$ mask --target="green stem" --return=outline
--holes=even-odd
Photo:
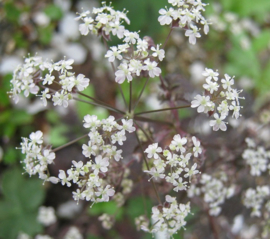
[[[140,99],[142,95],[149,80],[149,77],[148,77],[144,84],[144,85],[139,95],[139,96],[134,105],[133,109],[134,111],[137,106],[137,104],[138,104]]]
[[[192,105],[185,105],[187,106],[183,106],[173,107],[161,109],[148,111],[136,113],[135,115],[137,116],[138,115],[152,113],[158,112],[171,110],[184,108],[188,108]]]
[[[73,140],[66,144],[56,148],[51,151],[54,152],[55,152],[64,148],[82,139],[88,136],[88,134],[87,134],[85,135],[84,135],[78,138]]]
[[[86,101],[78,98],[77,97],[73,97],[73,99],[81,102],[87,103],[92,105],[97,106],[113,111],[117,113],[125,115],[124,114],[126,113],[122,111],[117,109],[110,106],[103,105],[93,102]]]
[[[93,97],[87,95],[81,92],[77,92],[77,94],[78,94],[87,98],[88,98],[101,105],[107,106],[113,108],[115,108],[110,105],[100,100],[96,99]]]
[[[164,49],[172,32],[173,28],[171,26],[169,34],[167,36],[163,45],[163,49]]]
[[[141,130],[150,142],[154,142],[150,137],[140,125],[134,120],[135,125]]]
[[[165,124],[171,126],[173,126],[173,123],[166,121],[159,120],[153,119],[148,118],[139,116],[135,116],[134,119],[139,121],[146,122],[151,122],[161,124]]]
[[[129,91],[129,113],[131,113],[132,103],[132,81],[128,84],[130,84]]]

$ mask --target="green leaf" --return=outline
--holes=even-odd
[[[63,135],[68,132],[68,127],[65,125],[60,125],[62,126],[55,127],[50,130],[49,135],[49,140],[50,144],[54,147],[57,147],[62,145],[66,143],[67,143],[68,139]]]
[[[63,13],[60,7],[57,6],[53,4],[51,4],[47,6],[46,7],[44,10],[45,14],[52,20],[60,20],[62,18],[63,14]]]
[[[270,32],[269,30],[265,30],[261,32],[260,35],[255,38],[252,43],[252,48],[257,52],[261,51],[268,47],[268,45],[270,41]]]
[[[46,111],[46,117],[47,121],[53,124],[54,124],[58,123],[60,119],[59,118],[59,114],[57,112],[53,111]]]
[[[38,209],[44,199],[45,195],[41,180],[35,179],[28,179],[23,176],[21,170],[16,168],[6,171],[3,176],[2,184],[4,199],[0,201],[0,238],[4,238],[15,239],[20,231],[21,231],[33,236],[33,235],[38,233],[42,231],[42,226],[36,221]]]
[[[6,13],[6,16],[7,20],[11,21],[12,22],[17,23],[19,19],[20,15],[20,10],[16,7],[14,3],[10,2],[7,2],[6,4],[5,2],[4,9]]]
[[[1,80],[0,83],[0,106],[5,107],[9,105],[10,104],[10,100],[7,92],[10,90],[10,81],[12,78],[12,74],[6,74],[3,78],[2,82]]]
[[[43,27],[38,28],[39,39],[41,43],[45,45],[49,44],[52,38],[53,32],[53,27],[51,25],[47,25],[49,26]]]
[[[19,157],[18,154],[18,150],[14,149],[16,148],[10,147],[4,152],[3,158],[3,162],[7,164],[11,164],[17,162]]]
[[[32,122],[33,120],[33,116],[27,113],[26,111],[22,110],[13,110],[12,113],[12,115],[9,120],[11,121],[9,122],[15,125],[20,125],[20,126],[24,124],[28,124]]]
[[[142,197],[134,197],[128,201],[128,204],[126,210],[125,209],[126,214],[134,220],[134,218],[144,214],[147,213],[148,216],[149,214],[150,216],[151,212],[152,203],[150,199],[146,198],[145,201],[146,208],[144,208],[144,202]],[[146,212],[145,211],[146,209]]]

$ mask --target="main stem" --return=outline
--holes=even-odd
[[[135,115],[147,114],[152,113],[165,111],[172,110],[176,109],[187,108],[191,107],[191,105],[187,105],[183,106],[173,107],[161,109],[148,111],[136,113]]]
[[[149,80],[149,77],[148,77],[144,84],[144,85],[139,95],[137,100],[136,101],[134,105],[133,109],[134,111],[137,106],[137,104],[138,104],[140,99],[142,95]]]
[[[129,114],[131,112],[132,106],[132,81],[130,81],[129,85],[130,83],[129,92]]]
[[[60,150],[78,141],[88,136],[88,134],[86,134],[78,138],[73,140],[66,144],[58,147],[52,150],[52,152],[55,152]]]
[[[78,98],[77,97],[73,97],[73,99],[78,101],[90,104],[95,106],[99,106],[106,109],[113,111],[120,114],[126,114],[122,111],[117,109],[110,106],[102,105],[98,104],[98,103],[86,101]]]

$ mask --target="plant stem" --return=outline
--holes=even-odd
[[[139,95],[139,96],[134,105],[133,109],[134,111],[137,106],[137,104],[138,104],[140,99],[142,95],[149,80],[149,76],[147,79],[148,80],[146,80],[144,85]]]
[[[173,123],[166,121],[159,120],[153,119],[148,118],[139,116],[135,116],[134,119],[139,121],[146,122],[151,122],[161,124],[165,124],[171,126],[173,126]]]
[[[77,97],[73,97],[73,99],[81,102],[87,103],[92,105],[101,107],[115,112],[123,115],[126,113],[122,111],[117,109],[110,106],[103,105],[93,102],[86,101],[78,98]]]
[[[64,148],[82,139],[88,136],[88,134],[86,134],[78,138],[73,140],[66,144],[58,147],[52,150],[52,152],[55,152]]]
[[[131,112],[132,104],[132,81],[130,81],[129,85],[130,83],[129,92],[129,114]]]
[[[144,152],[140,141],[138,135],[136,131],[136,138],[139,144],[140,150],[141,148],[143,158],[145,163],[148,170],[149,171],[150,169],[146,158]],[[157,189],[155,183],[151,180],[150,180],[155,192],[157,199],[160,204],[162,204],[162,203],[158,194]]]
[[[188,108],[192,105],[187,105],[183,106],[173,107],[161,109],[148,111],[136,113],[135,115],[139,115],[144,114],[152,113],[164,111],[178,109],[184,108]]]
[[[84,94],[80,92],[77,92],[78,94],[86,97],[92,100],[98,104],[98,105],[102,107],[104,106],[108,107],[113,110],[114,108],[115,112],[117,112],[123,114],[124,112],[120,110],[119,110],[112,106],[102,101],[98,100],[94,98]]]
[[[171,26],[169,34],[167,36],[163,45],[163,49],[164,49],[172,32],[173,28]]]
[[[150,137],[140,125],[134,120],[135,125],[141,130],[150,142],[154,142],[153,141]]]

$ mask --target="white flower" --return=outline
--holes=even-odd
[[[82,74],[79,74],[75,80],[75,83],[74,81],[76,88],[77,86],[78,91],[82,91],[89,85],[89,81],[91,81],[87,78],[84,78],[86,77]]]
[[[183,137],[182,139],[181,136],[178,134],[174,136],[173,139],[173,140],[169,146],[171,150],[176,150],[177,152],[181,151],[181,153],[183,153],[187,150],[182,146],[185,145],[187,142],[187,138]]]
[[[64,185],[66,184],[69,188],[71,185],[71,184],[68,180],[66,176],[66,175],[65,171],[61,170],[59,170],[59,175],[58,176],[61,181],[61,184]]]
[[[42,83],[44,86],[46,84],[51,85],[53,82],[55,78],[54,76],[47,74],[46,75]]]
[[[33,145],[34,144],[42,144],[43,142],[43,133],[40,131],[35,131],[37,132],[32,132],[29,137],[30,137],[30,139]]]
[[[233,76],[232,79],[229,75],[225,74],[224,77],[225,75],[225,79],[223,79],[220,81],[224,84],[222,85],[224,89],[226,89],[230,90],[232,85],[234,85],[234,80]]]
[[[212,94],[213,94],[213,92],[218,90],[219,86],[220,85],[216,82],[211,81],[211,79],[209,78],[207,78],[206,81],[207,84],[203,84],[203,88],[211,92],[209,93]]]
[[[122,129],[123,129],[129,132],[130,133],[134,132],[136,129],[133,125],[133,119],[129,119],[129,120],[122,119],[122,124],[123,124],[121,128]]]
[[[68,102],[70,99],[71,98],[72,98],[71,94],[67,94],[63,89],[60,93],[58,92],[57,91],[53,97],[52,101],[54,102],[54,106],[61,105],[59,106],[63,105],[64,108],[68,107]]]
[[[41,97],[42,95],[41,99],[43,102],[43,104],[46,108],[47,104],[47,99],[50,99],[51,97],[50,93],[49,95],[48,92],[49,94],[49,90],[47,87],[45,90],[40,93],[42,93]]]
[[[217,71],[213,71],[212,69],[205,68],[205,71],[201,74],[207,78],[205,79],[211,79],[209,80],[213,79],[215,81],[219,80],[218,79],[219,73]]]
[[[93,25],[92,24],[94,20],[90,17],[86,17],[84,18],[83,19],[84,23],[79,25],[79,31],[80,31],[82,35],[86,35],[90,32],[88,31],[93,29]]]
[[[47,165],[48,164],[52,164],[55,158],[55,153],[48,149],[45,149],[43,152],[43,156],[42,154],[38,155],[38,158],[41,164]]]
[[[158,17],[158,21],[159,21],[161,25],[169,25],[172,21],[172,15],[174,11],[174,9],[173,8],[169,8],[169,10],[161,9],[159,10],[159,14],[160,14],[162,15]]]
[[[153,176],[149,179],[147,180],[149,181],[153,178],[155,179],[153,180],[158,180],[160,177],[161,179],[165,177],[165,174],[163,174],[158,171],[157,170],[155,167],[153,167],[149,170],[144,170],[144,172],[148,173]]]
[[[126,139],[125,132],[124,130],[121,131],[116,133],[111,136],[112,142],[114,145],[117,141],[119,145],[123,145],[123,141],[127,140]]]
[[[143,69],[143,70],[147,70],[149,74],[150,77],[153,78],[156,76],[159,76],[161,72],[161,70],[158,66],[157,68],[157,62],[153,61],[151,62],[149,58],[146,58],[148,59],[144,61],[145,66],[144,64]]]
[[[195,169],[197,168],[197,163],[196,163],[189,169],[190,168],[185,168],[185,172],[187,172],[184,176],[185,178],[188,177],[190,178],[194,175],[200,172],[198,171],[200,170]]]
[[[72,66],[71,66],[74,62],[74,60],[72,59],[68,59],[70,60],[62,60],[57,63],[54,68],[56,70],[61,72],[62,73],[67,70],[68,70],[72,69]]]
[[[159,57],[157,58],[161,61],[164,59],[165,55],[165,51],[162,49],[160,49],[160,45],[159,43],[156,47],[156,49],[153,45],[151,48],[152,52],[153,50],[152,56],[157,57]]]
[[[127,30],[126,29],[124,33],[125,37],[123,41],[127,43],[135,44],[137,39],[139,39],[139,36],[137,32],[131,32]]]
[[[120,69],[116,71],[115,74],[116,77],[115,80],[118,84],[122,84],[125,80],[126,79],[127,79],[129,83],[132,79],[131,73],[128,67],[127,63],[123,63],[117,68]]]
[[[148,147],[144,152],[148,154],[147,157],[150,158],[154,157],[154,159],[158,159],[159,157],[158,153],[161,153],[162,151],[161,147],[158,147],[158,143],[154,143],[154,144],[148,146]]]
[[[108,171],[109,161],[109,159],[105,157],[103,159],[101,155],[98,155],[95,159],[95,163],[97,164],[93,164],[92,169],[93,169],[95,174],[98,174],[99,172],[100,171],[104,173]]]
[[[191,44],[195,45],[196,43],[196,38],[200,38],[201,36],[199,32],[198,33],[198,28],[196,26],[192,25],[190,26],[191,28],[191,30],[188,30],[184,33],[186,34],[184,35],[189,37],[189,40],[190,44]]]
[[[96,145],[92,145],[91,140],[90,142],[89,140],[88,145],[83,144],[82,147],[83,151],[82,152],[85,157],[91,157],[91,155],[94,155],[95,157],[96,153],[97,149],[98,149]]]
[[[194,156],[197,157],[198,157],[198,155],[202,153],[202,148],[200,146],[200,141],[195,138],[197,137],[193,136],[192,139],[194,145],[193,150]]]
[[[204,96],[198,95],[194,97],[196,99],[191,102],[191,107],[194,108],[198,107],[197,110],[198,113],[204,112],[206,113],[210,110],[212,109],[213,105],[213,104],[210,100],[210,96]]]
[[[213,130],[216,131],[218,131],[220,128],[222,131],[226,131],[227,129],[226,123],[222,121],[227,117],[225,115],[221,115],[219,118],[219,116],[216,112],[214,115],[215,120],[210,120],[210,122],[209,123],[212,128],[213,126]]]
[[[73,226],[74,227],[70,227],[68,231],[64,237],[64,239],[83,239],[83,237],[79,230],[77,229],[79,228],[77,228]]]
[[[237,106],[235,101],[232,101],[232,103],[229,107],[230,110],[233,110],[233,115],[231,116],[237,119],[240,117],[238,116],[241,116],[239,112],[240,112],[240,108],[241,108],[238,104]]]
[[[108,57],[109,62],[114,62],[116,57],[118,60],[122,60],[123,57],[122,57],[121,53],[116,46],[113,46],[109,48],[112,50],[108,50],[105,56],[107,59]]]
[[[45,226],[48,226],[56,222],[56,218],[54,209],[55,208],[42,206],[39,208],[37,220],[42,224]]]
[[[100,119],[99,121],[96,115],[86,115],[85,117],[84,115],[84,120],[82,121],[86,122],[82,125],[86,128],[91,128],[92,131],[95,131],[97,127],[99,127],[101,124]]]

